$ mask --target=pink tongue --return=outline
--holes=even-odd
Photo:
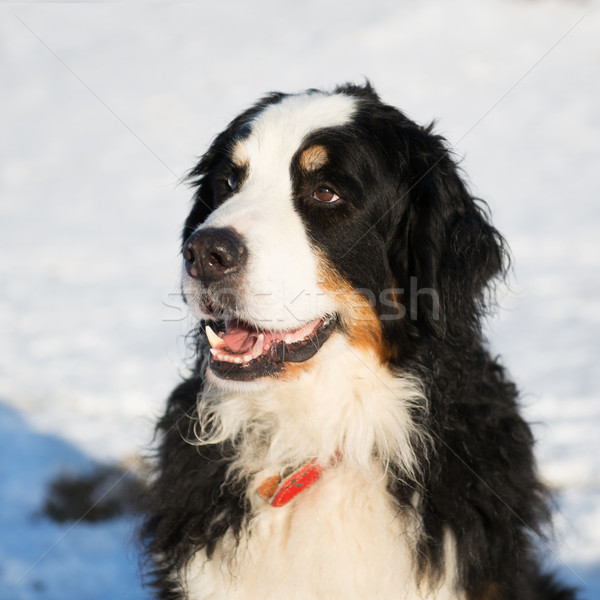
[[[222,338],[229,350],[236,354],[244,354],[249,352],[253,347],[259,335],[258,331],[243,323],[234,321],[229,321],[226,326],[226,330]],[[321,322],[319,319],[308,323],[296,330],[288,331],[264,331],[264,337],[265,347],[267,348],[271,345],[280,341],[285,341],[291,343],[299,341],[313,334]]]
[[[258,332],[255,330],[241,324],[231,325],[228,324],[223,339],[229,349],[237,354],[245,353],[252,348],[258,336]]]

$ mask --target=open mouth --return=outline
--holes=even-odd
[[[206,326],[206,335],[211,346],[210,369],[221,378],[244,381],[275,374],[282,370],[286,362],[300,363],[309,359],[317,353],[334,329],[337,321],[334,316],[327,316],[307,323],[294,330],[260,330],[249,324],[236,319],[228,319],[224,321],[224,331],[215,332],[210,326]]]

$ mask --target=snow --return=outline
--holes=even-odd
[[[239,0],[226,3],[13,3],[0,6],[0,282],[0,598],[149,598],[141,582],[131,521],[124,518],[96,525],[52,523],[39,514],[48,481],[63,469],[88,470],[94,462],[113,463],[143,455],[151,445],[152,427],[168,393],[185,370],[188,317],[178,298],[178,237],[190,194],[178,181],[228,120],[268,90],[292,91],[370,78],[383,97],[422,124],[438,118],[438,130],[453,142],[475,192],[489,202],[497,225],[510,242],[515,264],[509,288],[501,293],[502,312],[489,323],[490,340],[522,387],[526,417],[535,424],[541,473],[559,492],[555,541],[543,546],[566,580],[581,586],[590,598],[600,595],[600,371],[598,364],[600,329],[600,210],[597,166],[600,155],[600,3],[596,1],[457,0],[424,2],[312,0],[302,3]]]

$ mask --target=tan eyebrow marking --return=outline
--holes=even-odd
[[[249,162],[249,159],[246,147],[243,140],[235,144],[231,151],[231,158],[233,163],[238,167],[243,168],[247,166]]]
[[[299,161],[300,168],[307,172],[314,171],[322,167],[327,163],[328,157],[326,149],[320,145],[313,145],[302,152]]]

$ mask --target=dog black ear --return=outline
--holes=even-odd
[[[407,316],[418,323],[423,323],[430,332],[449,341],[462,339],[479,328],[481,315],[486,311],[490,281],[504,272],[508,258],[503,238],[489,222],[485,204],[470,195],[455,163],[442,138],[431,134],[429,130],[421,129],[416,148],[420,148],[408,162],[411,171],[409,187],[403,194],[408,200],[402,220],[402,248],[395,250],[395,260],[400,260],[404,278],[404,285],[408,284],[409,293],[405,293]]]

